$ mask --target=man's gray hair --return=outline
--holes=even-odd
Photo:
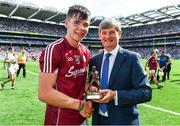
[[[101,22],[99,25],[99,33],[101,29],[108,29],[114,27],[118,32],[121,31],[121,26],[120,22],[116,20],[113,18],[106,18],[102,21]]]

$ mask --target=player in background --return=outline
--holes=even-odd
[[[156,84],[158,89],[161,89],[163,86],[159,84],[158,83],[156,76],[156,70],[158,69],[159,70],[160,69],[157,59],[157,55],[155,51],[152,51],[150,56],[146,62],[145,65],[145,72],[146,70],[147,65],[149,68],[149,72],[148,79],[151,80],[152,78],[152,81]]]
[[[8,53],[6,57],[5,56],[5,60],[4,60],[7,65],[7,69],[9,78],[3,82],[1,84],[1,89],[4,89],[5,84],[9,82],[12,82],[12,86],[11,89],[15,89],[15,82],[16,76],[16,72],[18,68],[18,66],[16,58],[14,51],[15,50],[11,47],[8,48]]]
[[[161,50],[161,54],[162,55],[158,56],[158,61],[160,68],[160,70],[164,71],[163,72],[162,81],[165,81],[166,79],[166,74],[167,70],[166,72],[167,66],[170,62],[169,58],[166,54],[165,56],[165,51],[163,50]],[[157,75],[157,81],[158,79],[158,82],[160,77],[158,73]],[[159,72],[159,71],[158,70],[158,72]]]
[[[169,58],[169,63],[167,65],[167,72],[166,70],[167,74],[167,78],[169,81],[170,77],[170,74],[172,61],[172,58],[170,54],[167,54],[167,55]]]

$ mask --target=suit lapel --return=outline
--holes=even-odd
[[[123,50],[124,49],[120,47],[115,60],[111,73],[109,81],[108,88],[110,88],[113,83],[113,81],[115,77],[117,74],[117,73],[120,69],[120,67],[125,57],[125,55]]]
[[[99,73],[99,78],[100,76],[101,70],[101,66],[104,52],[102,52],[99,56],[97,60],[97,69]]]

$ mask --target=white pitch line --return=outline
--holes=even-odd
[[[27,71],[27,72],[35,75],[40,75],[36,73],[34,73],[36,72]]]
[[[168,113],[178,116],[180,116],[180,113],[175,112],[168,110],[157,107],[156,107],[149,105],[145,104],[141,104],[142,106],[156,110]]]
[[[149,105],[145,104],[141,104],[142,106],[156,110],[168,113],[178,116],[180,116],[180,113],[175,112],[168,110],[157,107],[156,107]],[[40,75],[36,73],[34,73],[36,72],[26,71],[28,72],[35,75]]]

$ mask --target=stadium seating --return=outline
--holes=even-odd
[[[180,20],[173,20],[171,21],[153,24],[122,28],[123,33],[120,41],[120,45],[125,48],[127,48],[133,51],[140,53],[143,58],[145,58],[149,55],[150,51],[156,48],[160,50],[165,48],[167,52],[171,54],[173,58],[180,58],[179,54],[180,52],[180,36],[179,38],[180,32]],[[34,55],[30,53],[33,52],[35,47],[37,51],[39,47],[41,47],[37,54],[46,46],[50,43],[59,38],[60,38],[66,34],[66,30],[63,25],[51,24],[39,22],[23,20],[15,19],[10,18],[0,17],[0,43],[1,47],[5,52],[6,46],[10,45],[15,46],[19,51],[19,48],[25,48],[28,50],[29,54]],[[93,55],[97,53],[102,46],[98,37],[98,28],[90,28],[89,33],[82,43],[90,49]]]

